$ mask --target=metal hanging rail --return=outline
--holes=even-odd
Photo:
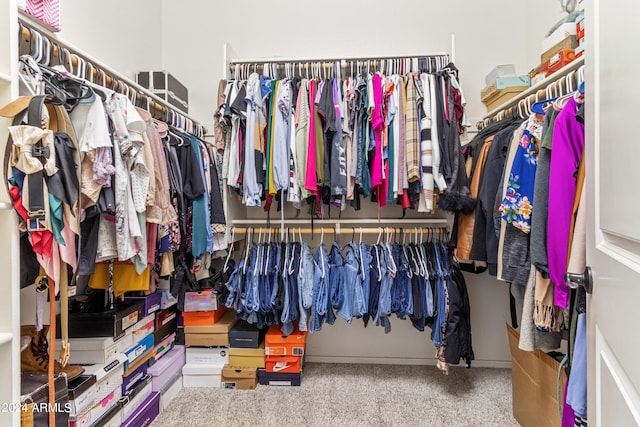
[[[205,135],[207,131],[204,126],[181,110],[169,104],[157,95],[76,47],[60,38],[55,34],[24,15],[19,15],[19,23],[21,30],[19,36],[21,43],[27,43],[31,46],[41,44],[46,44],[49,51],[35,62],[47,65],[46,61],[52,58],[64,56],[68,57],[67,64],[61,64],[77,68],[75,74],[96,84],[103,85],[119,92],[124,93],[129,97],[135,96],[139,104],[151,110],[155,110],[168,123],[185,131],[201,137]],[[73,73],[74,69],[68,70]]]

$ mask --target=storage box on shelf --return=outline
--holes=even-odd
[[[558,71],[576,59],[574,49],[567,49],[559,52],[552,56],[547,62],[542,64],[530,72],[532,85]]]
[[[179,313],[175,305],[166,309],[157,312],[155,321],[156,329],[154,333],[154,345],[158,346],[171,335],[177,333]]]
[[[95,400],[96,394],[96,377],[93,375],[82,375],[68,382],[68,390],[69,402],[71,405],[69,414],[70,416],[70,421],[75,421],[76,417],[90,411]]]
[[[489,85],[499,77],[503,77],[512,76],[516,75],[515,66],[514,64],[504,64],[502,65],[498,65],[493,68],[485,77],[485,81],[486,85]]]
[[[146,364],[142,364],[127,376],[123,377],[122,390],[122,396],[126,395],[129,391],[135,388],[148,374],[148,367]]]
[[[543,52],[541,56],[541,64],[548,62],[554,55],[561,51],[575,49],[578,45],[578,40],[575,35],[571,35],[558,43],[548,50]]]
[[[69,363],[74,364],[85,364],[106,363],[111,360],[119,353],[123,353],[131,347],[134,343],[132,334],[125,334],[118,338],[108,337],[84,338],[71,338],[69,341],[71,349]],[[61,341],[56,339],[56,351],[58,357],[61,347]]]
[[[137,302],[143,302],[143,315],[145,317],[158,311],[161,309],[161,302],[162,296],[161,292],[155,292],[145,296],[140,297],[134,296],[126,296],[124,301]]]
[[[182,368],[186,362],[186,358],[185,347],[178,345],[176,345],[161,359],[148,369],[148,373],[152,376],[152,391],[162,391],[174,377],[180,374]]]
[[[137,83],[151,91],[162,98],[167,102],[182,111],[188,114],[189,102],[188,88],[181,83],[172,75],[166,71],[144,71],[138,73],[136,77]]]
[[[210,311],[214,311],[223,306],[223,301],[219,301],[219,294],[213,293],[212,289],[207,289],[196,292],[186,292],[185,295],[184,312]]]
[[[126,419],[135,412],[138,408],[147,398],[152,392],[151,375],[146,375],[142,380],[137,383],[135,387],[134,387],[121,397],[119,404],[122,406],[122,416],[123,420]]]

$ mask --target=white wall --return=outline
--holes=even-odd
[[[322,4],[292,0],[221,2],[201,0],[165,0],[111,1],[108,6],[96,0],[63,0],[63,38],[132,78],[138,70],[167,69],[190,89],[190,115],[211,128],[213,112],[216,106],[217,84],[222,75],[223,44],[228,42],[240,58],[277,57],[323,58],[328,57],[398,55],[450,51],[450,33],[456,34],[456,59],[468,104],[468,114],[473,123],[486,112],[478,94],[485,84],[484,77],[496,64],[515,63],[518,73],[525,73],[539,63],[540,43],[545,33],[562,15],[557,0],[522,2],[506,0],[456,0],[452,2],[399,0],[387,2],[325,0]],[[363,329],[360,321],[348,326],[339,321],[309,339],[309,359],[339,360],[343,356],[365,360],[429,364],[434,352],[426,334],[420,335],[406,322],[393,319],[393,332],[387,336],[378,328]],[[473,337],[477,365],[502,365],[510,360],[504,326],[508,319],[508,286],[486,275],[466,275],[471,300]]]
[[[107,2],[99,0],[61,0],[61,19],[62,31],[58,34],[65,40],[134,81],[137,71],[161,69],[163,63],[162,59],[161,36],[162,32],[161,19],[161,4],[155,0],[111,0]]]

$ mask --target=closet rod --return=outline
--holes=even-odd
[[[232,67],[236,65],[250,65],[273,64],[304,63],[341,62],[344,67],[348,61],[370,61],[393,60],[405,60],[441,57],[451,57],[448,53],[441,52],[441,53],[422,54],[412,55],[373,56],[342,57],[326,58],[287,58],[279,57],[235,60],[229,61],[229,67]]]
[[[291,235],[303,234],[307,235],[312,234],[331,234],[338,235],[357,234],[376,235],[381,234],[385,237],[389,231],[397,235],[405,234],[407,235],[418,232],[423,232],[433,233],[434,231],[439,234],[448,234],[449,231],[447,227],[433,227],[378,227],[374,228],[370,227],[347,227],[338,229],[330,227],[317,227],[313,228],[289,227],[287,229]],[[263,235],[274,233],[279,234],[282,230],[278,227],[234,227],[233,232],[236,234],[248,234],[249,230],[255,235],[259,234],[261,230]]]
[[[139,85],[107,65],[103,63],[71,44],[61,39],[56,35],[27,16],[21,14],[19,17],[19,22],[22,26],[20,37],[26,43],[31,43],[31,35],[37,33],[43,38],[47,39],[51,45],[51,56],[57,56],[59,47],[62,47],[69,51],[71,57],[72,65],[78,66],[78,58],[84,61],[89,67],[91,74],[91,81],[99,78],[100,71],[105,74],[105,78],[107,85],[113,84],[118,90],[124,92],[125,88],[128,87],[135,92],[137,100],[141,101],[145,96],[149,102],[149,108],[153,108],[160,113],[165,113],[169,119],[169,112],[170,112],[191,122],[194,128],[199,127],[202,135],[206,134],[207,130],[204,126],[194,119],[178,108],[171,106],[164,100],[157,95]]]
[[[409,218],[397,219],[382,219],[378,221],[370,219],[357,219],[317,219],[313,221],[320,226],[325,225],[335,225],[340,224],[359,225],[365,227],[377,227],[386,225],[397,226],[401,224],[408,226],[422,225],[427,226],[447,226],[451,220],[444,218],[435,218],[431,219],[419,218],[413,219]],[[269,221],[262,219],[250,219],[242,220],[234,219],[232,222],[233,226],[241,226],[239,225],[258,227],[273,224],[279,224],[279,219],[274,219]],[[310,219],[284,219],[285,226],[305,226],[310,223]]]
[[[549,87],[553,87],[559,85],[564,85],[563,90],[566,90],[570,83],[575,91],[578,85],[584,80],[584,55],[568,64],[528,89],[489,112],[485,115],[483,120],[477,123],[477,128],[481,129],[491,123],[498,121],[503,118],[518,115],[520,110],[528,105],[540,100],[544,100]]]

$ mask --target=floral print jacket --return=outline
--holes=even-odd
[[[502,214],[502,219],[524,232],[529,234],[531,227],[531,216],[533,208],[533,199],[536,169],[537,165],[538,148],[544,123],[533,116],[528,119],[519,142],[512,166],[509,172],[509,176],[504,198],[501,203],[500,210]]]

